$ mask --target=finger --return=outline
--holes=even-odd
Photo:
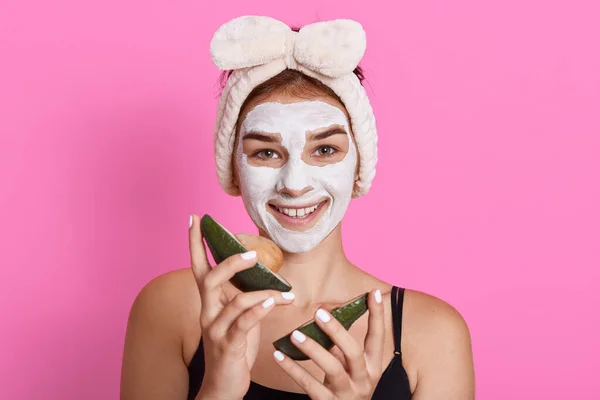
[[[311,399],[330,399],[334,398],[333,393],[296,362],[279,351],[275,351],[274,356],[280,366],[306,393]]]
[[[355,380],[367,377],[366,366],[363,350],[359,344],[346,329],[342,326],[340,322],[333,318],[330,313],[323,309],[317,310],[315,320],[318,325],[330,338],[344,354],[351,378]]]
[[[201,317],[200,321],[202,326],[207,326],[210,322],[211,318],[214,318],[214,314],[219,311],[218,304],[218,300],[222,294],[218,293],[211,293],[202,290],[203,282],[204,278],[210,273],[211,269],[206,253],[202,238],[202,234],[200,226],[200,218],[196,215],[191,213],[189,221],[189,229],[188,233],[189,239],[189,245],[191,268],[199,291],[202,308]],[[209,311],[212,309],[212,313]]]
[[[253,267],[256,262],[256,251],[251,251],[246,253],[233,255],[229,257],[215,267],[206,274],[200,283],[199,287],[202,304],[202,312],[201,317],[206,325],[220,314],[226,303],[222,303],[223,291],[221,286],[228,281],[238,272]]]
[[[326,379],[331,385],[334,392],[340,391],[348,387],[350,378],[343,365],[336,357],[311,338],[305,335],[296,329],[292,334],[292,343],[306,355],[318,366],[325,372]]]
[[[218,317],[214,320],[212,326],[223,334],[227,332],[235,321],[237,319],[245,312],[249,309],[273,297],[275,305],[290,304],[294,298],[293,292],[284,293],[274,290],[263,290],[254,292],[242,293],[237,294],[221,312]]]
[[[368,322],[368,329],[364,344],[365,350],[365,359],[369,370],[372,374],[377,375],[381,372],[382,365],[384,337],[385,333],[384,314],[381,291],[378,289],[369,293],[368,302],[369,317]]]
[[[334,357],[340,361],[346,370],[348,370],[348,368],[345,357],[343,353],[337,346],[333,346],[329,351]]]
[[[255,250],[244,253],[232,255],[213,268],[203,279],[203,287],[210,290],[221,286],[230,280],[236,273],[253,267],[257,261],[257,255]]]
[[[201,280],[210,270],[210,266],[202,239],[202,235],[200,227],[199,219],[197,215],[191,214],[190,216],[189,239],[189,246],[191,265],[197,284],[199,284]]]
[[[226,331],[228,342],[232,347],[242,344],[246,341],[248,333],[267,315],[273,310],[276,303],[275,297],[270,297],[260,303],[246,310],[232,323],[230,328]]]

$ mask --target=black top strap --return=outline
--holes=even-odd
[[[401,356],[401,343],[402,321],[402,317],[404,294],[404,288],[393,286],[391,294],[391,305],[393,321],[394,338],[395,348],[395,354]]]

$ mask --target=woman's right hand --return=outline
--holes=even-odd
[[[205,373],[197,399],[232,400],[242,399],[250,386],[250,371],[257,357],[260,334],[260,322],[276,305],[289,304],[293,301],[293,294],[270,290],[239,293],[230,300],[222,288],[237,272],[253,267],[257,261],[255,251],[229,257],[212,269],[207,258],[200,228],[199,219],[195,214],[190,218],[189,243],[192,269],[198,286],[201,300],[200,327],[204,347]]]

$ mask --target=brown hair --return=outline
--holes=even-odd
[[[309,76],[297,70],[290,69],[286,69],[254,88],[249,94],[242,105],[241,110],[251,101],[259,97],[267,96],[274,93],[283,93],[298,97],[325,95],[338,100],[342,105],[343,103],[337,94],[329,87],[317,79]],[[232,71],[224,71],[221,77],[221,86],[224,87]],[[354,71],[354,73],[362,84],[364,78],[363,72],[359,65]]]

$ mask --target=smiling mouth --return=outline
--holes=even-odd
[[[277,204],[278,205],[268,203],[271,212],[282,224],[297,227],[310,227],[323,212],[329,200],[326,199],[312,205],[294,206],[288,206]]]
[[[298,219],[307,218],[311,214],[317,211],[317,209],[328,200],[324,200],[317,204],[311,206],[305,207],[282,207],[271,204],[268,204],[276,211],[289,217]]]

